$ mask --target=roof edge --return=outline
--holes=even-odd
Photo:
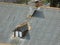
[[[0,2],[0,4],[11,4],[19,6],[29,6],[25,4],[20,4],[8,2]]]

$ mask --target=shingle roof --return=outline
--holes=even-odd
[[[41,15],[37,14],[37,15],[34,16],[36,17],[32,17],[29,21],[30,24],[32,28],[26,36],[24,40],[20,40],[19,44],[24,45],[60,45],[60,10],[59,10],[52,8],[42,8],[39,10],[43,13]],[[12,30],[15,29],[15,28],[18,24],[22,24],[21,23],[26,21],[27,20],[29,19],[26,17],[28,12],[29,11],[28,6],[19,6],[12,4],[0,4],[0,42],[5,42],[9,43],[10,41],[9,40],[11,33],[12,35]],[[12,42],[13,44],[13,41]]]

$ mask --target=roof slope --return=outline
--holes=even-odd
[[[60,45],[60,10],[59,10],[52,8],[42,8],[40,9],[41,13],[40,15],[38,14],[34,16],[34,17],[29,20],[30,25],[32,26],[32,30],[29,31],[29,35],[28,33],[25,39],[26,40],[21,41],[21,39],[19,43],[22,45]],[[13,29],[15,29],[15,27],[16,25],[26,21],[27,20],[29,19],[26,18],[28,11],[29,11],[28,6],[19,6],[11,4],[0,4],[0,42],[9,42],[9,38],[11,34]]]
[[[16,0],[0,0],[0,2],[16,2]]]

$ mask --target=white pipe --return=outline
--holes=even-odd
[[[18,31],[16,31],[16,37],[18,37]]]
[[[22,37],[22,32],[19,32],[19,36]]]

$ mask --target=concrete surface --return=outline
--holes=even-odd
[[[0,42],[9,43],[14,44],[15,43],[17,45],[60,45],[60,10],[55,9],[51,8],[41,8],[40,10],[40,14],[35,15],[35,16],[30,19],[27,18],[27,15],[29,10],[28,6],[19,6],[12,4],[0,4]],[[12,32],[18,24],[20,24],[26,21],[27,20],[28,20],[32,28],[28,33],[24,39],[18,38],[10,40],[10,35],[11,37]]]

